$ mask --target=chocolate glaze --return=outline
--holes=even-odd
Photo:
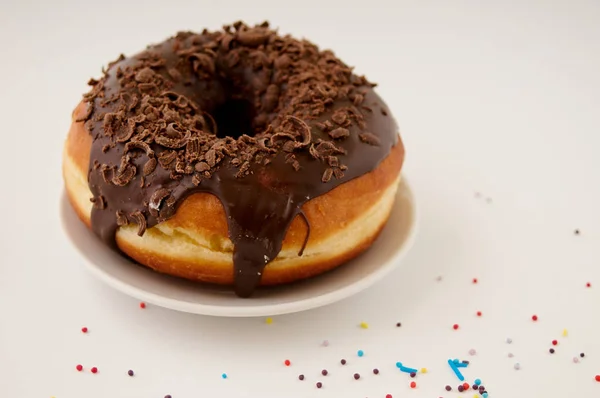
[[[136,222],[140,233],[173,215],[183,199],[196,192],[207,192],[217,196],[225,208],[233,250],[235,293],[242,298],[250,296],[259,283],[264,267],[278,255],[288,227],[304,203],[376,168],[398,141],[397,127],[383,102],[366,79],[355,75],[329,51],[320,51],[313,44],[278,35],[265,24],[251,28],[239,23],[218,32],[181,33],[130,58],[121,57],[111,64],[101,80],[89,82],[94,88],[84,97],[88,104],[86,126],[93,138],[88,179],[94,202],[91,220],[94,232],[112,246],[119,223]],[[220,137],[210,116],[231,99],[246,101],[252,112],[251,137],[234,132],[231,138]],[[165,147],[160,137],[181,138],[186,144],[174,149]],[[155,161],[169,153],[178,158],[169,164]],[[172,121],[178,117],[167,112],[177,108],[187,121]],[[192,140],[199,141],[199,149],[193,154]],[[217,162],[209,151],[217,147]],[[177,132],[168,129],[173,122]]]

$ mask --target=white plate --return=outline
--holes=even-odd
[[[180,311],[214,316],[245,317],[274,315],[297,312],[330,304],[360,292],[379,280],[397,266],[412,245],[416,233],[417,217],[416,206],[413,193],[403,177],[390,219],[379,237],[367,251],[355,259],[326,274],[301,282],[279,287],[258,289],[251,299],[241,299],[235,296],[229,288],[195,283],[157,273],[139,265],[111,250],[107,250],[103,243],[79,220],[64,194],[61,203],[62,222],[67,235],[84,259],[84,263],[93,274],[117,290],[148,303]]]

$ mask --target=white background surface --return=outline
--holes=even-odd
[[[360,1],[300,1],[295,3],[248,1],[149,1],[134,3],[107,1],[2,2],[0,13],[0,112],[2,147],[0,270],[0,391],[4,396],[73,398],[138,397],[330,397],[458,397],[457,392],[445,393],[443,386],[459,384],[445,362],[452,357],[471,360],[467,378],[482,378],[492,397],[535,397],[600,396],[600,384],[593,379],[600,371],[600,182],[600,4],[596,1]],[[251,23],[267,19],[284,32],[304,37],[330,49],[376,83],[399,122],[407,148],[406,172],[416,190],[422,214],[419,237],[404,264],[382,283],[342,303],[300,314],[276,317],[270,326],[261,319],[220,319],[182,314],[151,307],[141,311],[136,301],[113,291],[90,276],[60,229],[58,208],[62,184],[60,173],[61,151],[73,108],[86,88],[86,81],[121,52],[131,54],[182,29],[214,28],[241,18]],[[393,368],[396,361],[430,370],[416,379],[419,388],[410,390],[408,377]],[[98,374],[74,371],[77,363],[100,368]],[[588,355],[580,364],[572,364],[571,358],[583,350]],[[553,356],[547,352],[553,338],[560,339]],[[281,364],[287,357],[294,363],[288,369]],[[466,355],[470,347],[479,351],[473,358]],[[361,321],[369,322],[369,330],[357,327]],[[91,329],[87,336],[79,332],[82,325]],[[379,377],[369,373],[374,366],[381,370]],[[355,371],[364,376],[357,382],[351,378]],[[536,324],[529,319],[534,312],[541,318]],[[358,348],[365,350],[364,358],[356,358]],[[345,368],[338,364],[343,356],[349,361]],[[126,375],[128,368],[136,371],[134,379]],[[325,384],[321,391],[314,387],[318,380]],[[561,338],[563,328],[569,329],[569,337]],[[319,347],[324,338],[331,346]],[[324,367],[331,375],[319,376]],[[523,369],[512,369],[517,360]]]

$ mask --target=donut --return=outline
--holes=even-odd
[[[358,75],[329,50],[322,50],[311,42],[280,34],[266,22],[251,26],[239,21],[214,31],[181,32],[134,55],[122,55],[108,65],[100,78],[88,81],[90,88],[74,109],[63,152],[63,177],[68,200],[81,220],[106,244],[107,250],[115,250],[139,264],[160,273],[199,282],[227,285],[241,298],[251,297],[259,286],[282,285],[316,276],[340,266],[369,248],[387,222],[400,180],[405,151],[397,124],[388,107],[375,91],[375,84]]]

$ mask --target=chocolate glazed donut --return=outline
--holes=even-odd
[[[235,293],[241,297],[249,297],[260,282],[264,267],[278,255],[287,229],[304,203],[376,168],[399,141],[396,125],[383,102],[373,90],[374,84],[355,74],[329,51],[321,51],[313,44],[277,34],[266,23],[253,27],[238,23],[216,32],[181,33],[130,58],[122,56],[110,65],[100,80],[90,80],[91,91],[83,97],[88,107],[80,118],[92,138],[88,182],[93,196],[92,229],[103,240],[113,245],[118,226],[136,223],[140,237],[149,228],[172,217],[181,202],[194,192],[208,192],[219,198],[225,210],[233,252]]]

